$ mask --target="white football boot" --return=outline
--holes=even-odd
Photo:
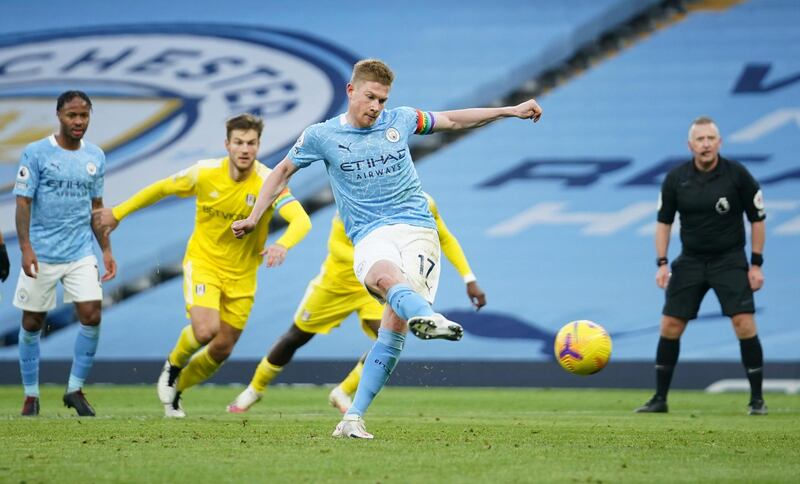
[[[181,401],[181,397],[180,392],[176,392],[174,400],[170,403],[164,405],[165,413],[165,418],[182,418],[187,417],[182,407]]]
[[[371,439],[375,437],[366,431],[364,421],[360,416],[354,415],[345,415],[340,423],[336,427],[331,437],[340,438]]]
[[[340,386],[336,386],[329,394],[328,399],[329,403],[335,408],[339,410],[343,414],[345,414],[352,404],[352,400],[351,396],[344,391]]]
[[[228,405],[226,409],[228,413],[244,413],[248,411],[250,407],[262,399],[263,393],[256,391],[250,384],[246,389],[240,393],[232,403]]]
[[[164,365],[157,381],[157,394],[162,404],[169,405],[173,403],[177,391],[176,388],[177,381],[181,368],[172,366],[167,359]]]
[[[455,322],[449,320],[439,313],[436,313],[430,316],[416,316],[409,319],[408,324],[409,330],[417,337],[424,340],[433,339],[444,339],[452,341],[457,341],[461,339],[464,333],[462,326]]]

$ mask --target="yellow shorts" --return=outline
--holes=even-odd
[[[309,283],[305,294],[297,309],[294,320],[294,324],[303,331],[318,334],[327,334],[353,312],[357,312],[361,322],[362,329],[370,338],[375,339],[377,335],[364,321],[369,320],[381,320],[383,312],[383,306],[374,299],[363,286],[354,286],[352,291],[346,292],[341,292],[341,287],[336,291],[331,290],[331,285],[321,274]]]
[[[254,301],[257,283],[257,275],[255,270],[251,275],[241,278],[231,278],[218,270],[185,258],[183,267],[184,277],[184,295],[188,319],[190,307],[196,306],[214,309],[220,312],[220,319],[236,329],[243,330],[249,317]]]

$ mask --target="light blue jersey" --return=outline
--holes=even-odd
[[[287,156],[299,169],[321,160],[325,162],[336,203],[348,236],[355,244],[377,227],[395,224],[406,224],[436,229],[436,224],[431,214],[409,151],[408,142],[412,134],[429,134],[433,126],[433,115],[406,106],[383,111],[373,126],[366,128],[355,128],[347,122],[344,114],[307,128]]]
[[[31,243],[39,261],[50,263],[63,263],[75,261],[92,254],[93,233],[91,227],[92,199],[102,197],[105,166],[105,155],[98,146],[82,141],[80,150],[71,151],[61,148],[53,135],[26,146],[22,155],[14,189],[14,195],[32,198],[30,233]]]

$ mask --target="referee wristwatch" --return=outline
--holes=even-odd
[[[659,267],[668,264],[668,258],[666,257],[657,257],[656,261],[656,265]]]

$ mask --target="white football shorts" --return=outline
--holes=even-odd
[[[354,262],[354,272],[360,283],[364,285],[367,274],[374,264],[381,260],[390,261],[402,270],[411,288],[432,304],[438,288],[440,273],[441,250],[437,231],[433,229],[402,224],[383,226],[373,230],[355,245]]]
[[[94,255],[90,255],[73,262],[57,264],[39,262],[39,271],[36,278],[29,277],[21,270],[19,276],[13,303],[19,309],[34,312],[46,312],[56,308],[56,288],[57,282],[61,281],[64,291],[64,303],[76,302],[99,301],[103,298],[97,260]]]

